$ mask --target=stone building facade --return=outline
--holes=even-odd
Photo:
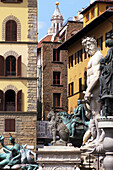
[[[42,70],[43,68],[42,75],[42,91],[43,89],[42,98],[43,103],[42,108],[42,118],[44,121],[47,117],[48,112],[55,108],[55,111],[61,111],[59,112],[66,111],[67,111],[67,65],[66,67],[67,62],[66,59],[67,55],[67,51],[62,51],[60,54],[56,49],[59,45],[59,43],[57,42],[43,42],[42,45],[41,49],[42,61]],[[59,58],[57,62],[54,58],[57,52],[58,56],[59,54]],[[56,53],[53,52],[55,51]]]
[[[36,134],[37,112],[37,0],[10,0],[12,1],[6,0],[0,0],[0,14],[1,18],[0,23],[0,71],[0,117],[1,126],[0,129],[1,129],[0,133],[4,135],[6,139],[5,144],[9,143],[9,133],[16,137],[16,141],[20,144],[24,144],[33,145],[36,150],[36,142],[37,138]]]
[[[61,14],[60,13],[58,6],[59,4],[57,0],[55,12],[53,16],[52,14],[52,19],[54,18],[54,24],[56,21],[57,25],[59,20],[59,22],[60,26],[62,21],[62,27],[60,27],[60,30],[55,33],[54,30],[53,32],[54,28],[53,20],[52,21],[51,19],[52,23],[50,30],[49,28],[48,33],[38,44],[38,73],[39,77],[38,86],[38,113],[38,119],[41,120],[45,120],[47,119],[47,115],[49,111],[55,108],[56,112],[60,111],[61,112],[66,112],[68,111],[67,96],[67,67],[66,62],[67,64],[68,51],[64,50],[60,51],[56,49],[65,41],[82,28],[82,21],[76,20],[77,21],[68,20],[63,26],[63,18]],[[61,20],[58,19],[60,18]]]

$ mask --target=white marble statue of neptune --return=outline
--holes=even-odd
[[[86,142],[86,138],[90,136],[89,135],[90,133],[92,137],[91,138],[89,144],[92,147],[97,146],[103,139],[102,130],[98,129],[98,126],[97,119],[100,114],[101,106],[99,102],[98,103],[99,95],[99,86],[100,68],[100,59],[104,57],[103,56],[97,47],[97,43],[95,39],[92,37],[87,37],[82,40],[82,45],[84,46],[85,50],[91,57],[88,63],[87,68],[87,87],[84,98],[86,105],[85,103],[86,109],[86,116],[88,116],[90,118],[89,129],[86,133],[84,137],[83,142],[84,143]]]

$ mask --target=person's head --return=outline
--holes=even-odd
[[[14,144],[15,142],[15,138],[10,135],[10,140],[11,144]]]
[[[82,39],[82,45],[84,46],[85,50],[89,55],[93,56],[97,50],[97,44],[96,40],[92,37],[84,37],[86,38]]]

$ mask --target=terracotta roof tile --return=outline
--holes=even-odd
[[[37,48],[40,48],[42,46],[42,42],[45,41],[51,41],[52,35],[48,35],[46,36],[40,40],[37,46]]]

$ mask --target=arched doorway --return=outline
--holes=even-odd
[[[5,94],[5,111],[15,111],[15,91],[11,90],[7,90]]]

